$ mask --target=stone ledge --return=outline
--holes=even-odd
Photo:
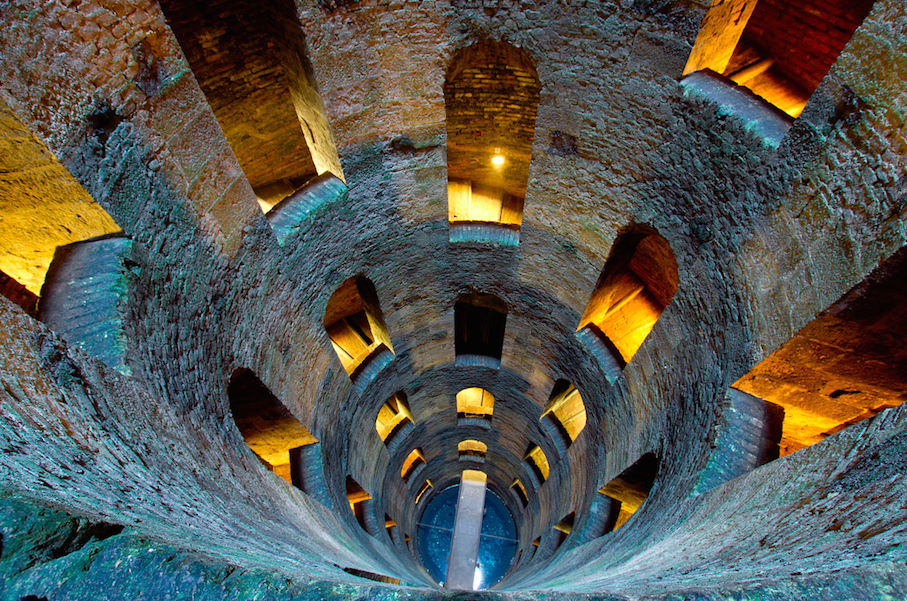
[[[690,74],[680,82],[685,97],[695,96],[706,99],[718,105],[719,113],[734,116],[742,121],[746,130],[760,137],[765,144],[773,148],[777,148],[792,126],[791,118],[745,88],[710,70],[704,70]]]

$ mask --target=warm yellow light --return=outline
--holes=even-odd
[[[505,161],[504,157],[501,153],[500,148],[495,148],[494,153],[490,160],[495,167],[499,167],[503,165]]]

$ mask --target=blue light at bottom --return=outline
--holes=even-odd
[[[490,490],[486,490],[485,505],[477,564],[475,589],[485,589],[494,585],[508,571],[516,551],[516,527],[511,513],[497,495]],[[454,485],[436,494],[424,511],[417,532],[417,548],[420,559],[429,573],[442,586],[445,579],[459,491],[459,485]]]

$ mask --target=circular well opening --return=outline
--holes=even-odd
[[[486,488],[485,504],[474,585],[475,590],[487,589],[499,581],[509,569],[517,548],[516,526],[511,512],[495,493]],[[422,514],[417,531],[417,550],[420,561],[432,577],[442,586],[445,581],[460,485],[456,484],[438,492],[429,502]]]

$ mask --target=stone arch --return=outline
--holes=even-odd
[[[601,488],[599,492],[620,503],[619,514],[612,528],[616,529],[621,526],[640,508],[647,498],[653,486],[658,473],[660,462],[657,456],[651,452],[643,455],[633,464],[618,475]]]
[[[386,329],[374,285],[368,278],[357,276],[346,280],[334,292],[328,302],[324,317],[324,326],[336,353],[348,375],[353,379],[362,371],[369,362],[384,351],[394,352]]]
[[[444,86],[447,121],[448,194],[451,241],[482,239],[517,244],[530,164],[536,117],[541,87],[534,65],[526,52],[505,42],[482,40],[460,50],[450,64]]]
[[[266,467],[287,481],[296,484],[292,478],[291,455],[295,449],[319,442],[298,419],[287,408],[259,379],[251,369],[241,368],[234,372],[228,385],[228,395],[231,414],[248,447]]]
[[[401,390],[388,398],[378,411],[375,424],[376,430],[384,443],[391,452],[396,449],[399,444],[414,427],[413,417],[408,405],[406,396]]]
[[[580,321],[577,332],[599,361],[609,381],[613,382],[640,347],[675,294],[678,286],[678,268],[673,252],[667,240],[650,227],[639,225],[626,229],[617,238]]]
[[[458,458],[462,461],[472,461],[484,463],[486,458],[488,447],[484,442],[474,439],[466,439],[458,442]]]
[[[422,470],[426,464],[426,458],[421,448],[415,448],[409,454],[402,465],[400,474],[405,483],[408,483],[410,478]]]
[[[432,482],[427,478],[422,485],[421,484],[415,495],[414,502],[417,506],[423,498],[433,487]]]
[[[550,473],[550,464],[548,459],[542,448],[538,444],[530,443],[523,458],[523,463],[533,485],[536,490],[546,481]]]
[[[458,425],[465,426],[471,425],[489,429],[494,410],[494,396],[486,390],[478,387],[471,387],[459,391],[456,396],[456,405],[458,421]]]
[[[520,505],[524,509],[527,507],[529,502],[528,493],[525,486],[519,478],[515,478],[510,487],[510,490],[518,500]]]
[[[555,383],[549,401],[539,419],[552,438],[557,449],[562,452],[566,452],[567,448],[574,442],[586,425],[586,410],[579,390],[572,384],[566,380],[560,379]]]
[[[373,536],[377,536],[379,532],[378,518],[375,512],[375,502],[370,493],[365,490],[352,476],[348,475],[345,481],[345,485],[346,497],[352,512],[360,526],[365,532]]]
[[[816,443],[861,421],[872,418],[886,410],[901,405],[907,398],[907,353],[903,344],[907,331],[907,247],[902,247],[861,281],[735,382],[729,392],[733,407],[745,415],[752,442],[746,447],[754,452],[748,465],[750,469],[780,456],[785,456]],[[717,444],[727,444],[728,435],[722,435]],[[766,403],[761,408],[759,398]]]

